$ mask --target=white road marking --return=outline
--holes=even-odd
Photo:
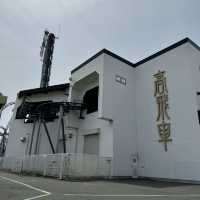
[[[32,197],[24,199],[25,200],[30,200],[37,199],[47,196],[51,195],[51,193],[49,192],[36,187],[34,187],[32,186],[19,181],[17,181],[13,179],[8,178],[3,176],[0,176],[0,178],[1,178],[8,181],[18,184],[22,185],[26,187],[39,192],[44,193],[43,195],[39,195]]]
[[[184,194],[186,195],[179,194],[181,195],[177,194],[166,195],[164,193],[163,195],[161,194],[155,195],[157,194],[143,194],[145,195],[141,194],[123,194],[125,195],[121,194],[117,195],[118,194],[64,194],[65,196],[69,196],[86,197],[175,197],[179,198],[186,197],[200,197],[200,194]]]

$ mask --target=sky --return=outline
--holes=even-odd
[[[125,58],[134,63],[186,37],[188,37],[200,45],[200,0],[94,0],[0,0],[0,92],[8,97],[8,102],[15,101],[17,93],[21,90],[39,87],[40,83],[41,69],[42,64],[39,55],[44,30],[47,29],[58,37],[55,43],[54,54],[51,74],[50,85],[66,83],[70,76],[70,71],[103,48],[105,48]],[[4,111],[0,120],[0,125],[6,125],[12,113],[11,107]]]

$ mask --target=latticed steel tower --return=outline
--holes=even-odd
[[[42,66],[42,70],[40,86],[41,88],[44,87],[48,87],[49,85],[51,70],[51,69],[53,54],[55,40],[55,36],[54,34],[49,32],[46,30],[45,30],[42,44],[40,53],[41,59],[43,63]]]

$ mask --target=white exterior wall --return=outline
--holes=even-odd
[[[79,119],[79,112],[71,112],[65,118],[65,134],[72,133],[74,137],[66,142],[67,152],[83,153],[84,135],[90,134],[99,133],[99,156],[108,156],[113,157],[112,170],[112,176],[131,176],[134,174],[133,169],[133,156],[138,159],[137,170],[137,176],[192,180],[200,180],[200,127],[197,112],[200,108],[200,97],[197,96],[197,92],[200,92],[200,52],[189,43],[184,44],[161,55],[135,68],[113,57],[106,54],[102,54],[83,66],[72,74],[71,80],[71,91],[69,100],[82,100],[83,96],[87,90],[99,85],[99,94],[98,111],[90,114],[85,114],[85,119]],[[171,127],[171,134],[172,142],[168,143],[168,151],[165,153],[163,144],[158,142],[159,138],[156,119],[158,113],[156,100],[154,96],[154,80],[153,75],[159,71],[166,71],[169,101],[169,112]],[[32,124],[23,124],[23,120],[14,120],[11,125],[11,129],[6,154],[20,156],[25,154],[26,150],[26,144],[20,143],[19,138],[24,136],[32,130]],[[52,93],[41,96],[34,95],[32,101],[38,101],[50,99],[56,101],[66,100],[64,95],[60,93]],[[42,136],[40,153],[51,153],[46,135],[42,130]],[[55,143],[56,136],[55,132],[57,125],[55,120],[55,123],[48,123],[50,133]],[[126,79],[126,86],[115,81],[117,75]],[[19,103],[17,103],[14,110],[15,113]]]
[[[185,44],[147,62],[141,65],[136,68],[136,100],[137,125],[139,164],[139,176],[163,178],[181,179],[200,180],[200,156],[199,152],[200,142],[200,126],[198,122],[197,112],[198,106],[196,93],[199,88],[199,78],[200,74],[198,69],[200,62],[200,53],[188,43]],[[166,71],[169,100],[169,115],[171,118],[171,134],[172,142],[168,144],[168,150],[166,153],[164,150],[163,144],[158,142],[159,138],[156,124],[157,110],[157,106],[154,95],[154,84],[153,75],[159,71],[157,70]]]
[[[27,124],[27,126],[24,126],[24,124],[23,120],[15,120],[15,117],[18,106],[20,106],[22,100],[17,98],[15,104],[13,111],[12,119],[10,120],[9,127],[9,132],[8,141],[5,154],[7,155],[5,156],[20,156],[25,155],[27,144],[27,142],[23,143],[20,141],[20,137],[28,137],[28,134],[32,133],[30,132],[32,125],[33,124]]]
[[[84,119],[77,120],[79,116],[72,116],[74,125],[78,130],[78,153],[82,153],[83,151],[84,139],[84,135],[90,134],[99,133],[99,156],[113,156],[113,128],[112,124],[108,121],[100,119],[100,114],[102,109],[103,87],[103,73],[104,59],[104,55],[100,55],[100,56],[72,74],[72,100],[78,99],[82,99],[86,91],[95,87],[99,85],[98,112],[96,112],[84,115]],[[95,73],[99,74],[97,78],[88,82],[86,78]],[[78,84],[81,86],[76,86]]]
[[[19,99],[17,98],[13,113],[12,119],[10,123],[10,130],[7,147],[6,152],[6,156],[23,156],[28,153],[29,149],[27,143],[29,143],[33,127],[33,123],[24,123],[24,120],[19,119],[15,119],[17,108],[21,105],[22,99],[22,98]],[[65,91],[59,92],[49,92],[46,94],[35,94],[31,96],[29,96],[27,100],[32,102],[37,101],[46,101],[50,100],[55,101],[64,101],[66,100],[66,96],[64,95]],[[41,134],[40,144],[39,148],[39,152],[40,154],[45,153],[52,153],[49,142],[47,137],[43,126],[41,126],[40,134]],[[55,122],[48,122],[47,125],[50,135],[55,148],[57,135],[56,131],[57,125],[57,120],[53,121]],[[38,127],[38,122],[37,122],[35,130],[33,143],[32,148],[32,153],[34,152],[35,146],[35,141],[37,133]],[[20,141],[20,137],[25,137],[28,139],[24,143]]]
[[[135,112],[135,77],[134,68],[106,54],[104,56],[103,85],[103,93],[102,112],[101,114],[103,118],[107,118],[113,120],[113,157],[113,176],[132,176],[132,155],[137,154],[136,141],[136,136],[135,117],[137,116]],[[126,79],[126,86],[115,81],[116,75],[120,76]]]
[[[113,129],[112,125],[108,122],[100,119],[98,117],[98,112],[96,112],[88,114],[82,122],[80,122],[80,127],[78,132],[79,136],[78,147],[78,153],[82,153],[83,151],[84,139],[84,135],[99,133],[99,156],[113,156],[113,146],[112,144],[113,140],[112,135],[113,137]]]

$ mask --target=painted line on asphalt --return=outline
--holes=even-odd
[[[28,188],[45,194],[41,195],[39,195],[32,197],[24,199],[25,200],[30,200],[37,199],[47,196],[51,195],[51,193],[49,192],[36,187],[34,187],[30,185],[24,183],[13,179],[2,176],[0,176],[0,178],[1,178],[8,181],[18,184],[22,185]]]
[[[120,195],[114,194],[63,194],[66,196],[84,197],[170,197],[168,198],[173,197],[177,198],[190,197],[200,197],[200,194],[184,194],[186,195],[179,194],[181,195],[177,194],[166,195],[164,193],[163,195],[161,194],[155,195],[157,194],[143,194],[145,195],[141,194],[118,194]]]

